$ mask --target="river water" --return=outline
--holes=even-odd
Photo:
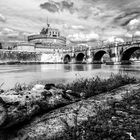
[[[75,79],[84,77],[87,78],[94,77],[98,76],[102,78],[108,78],[111,74],[112,73],[116,74],[120,72],[121,73],[126,73],[132,76],[136,77],[140,79],[140,63],[135,63],[131,65],[115,65],[95,64],[51,64],[31,65],[0,65],[0,85],[3,84],[1,88],[6,89],[13,88],[16,83],[24,83],[28,84],[32,82],[41,81],[43,81],[55,83],[62,83],[71,82]]]

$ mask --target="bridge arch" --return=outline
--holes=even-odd
[[[64,57],[64,61],[63,59],[64,63],[69,63],[71,60],[71,58],[69,54],[66,54]]]
[[[78,62],[82,63],[84,59],[84,55],[85,57],[84,53],[78,53],[76,57],[76,62]]]
[[[95,52],[93,57],[93,61],[96,61],[101,62],[101,60],[104,54],[108,54],[109,56],[109,53],[104,50],[100,50],[96,52]]]
[[[121,56],[121,61],[126,61],[127,60],[128,61],[131,57],[131,56],[136,50],[140,49],[140,47],[136,46],[128,48],[125,50],[124,50]]]

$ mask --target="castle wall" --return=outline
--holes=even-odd
[[[41,54],[33,52],[29,52],[15,51],[0,50],[0,63],[4,63],[15,62],[22,62],[20,63],[25,62],[40,62],[41,58]]]
[[[35,50],[35,46],[33,45],[27,45],[29,44],[25,45],[27,44],[24,45],[21,44],[17,45],[17,46],[13,48],[13,50],[24,51],[34,52]]]

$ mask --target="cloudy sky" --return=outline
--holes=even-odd
[[[132,34],[139,36],[140,34],[140,0],[0,0],[0,39],[20,39],[30,34],[35,34],[40,32],[41,28],[46,26],[47,16],[52,27],[59,28],[61,32],[61,34],[66,36],[69,40],[75,42],[79,41],[84,42],[91,42],[97,40],[111,40],[115,38],[122,40],[132,36]]]

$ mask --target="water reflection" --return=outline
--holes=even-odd
[[[101,64],[91,64],[93,65],[89,64],[90,65],[86,64],[67,64],[63,65],[65,67],[63,67],[65,72],[72,71],[89,71],[95,69],[101,69]]]
[[[58,83],[56,82],[69,82],[77,78],[77,74],[80,77],[85,77],[85,78],[98,76],[102,78],[107,78],[109,77],[111,73],[127,73],[138,78],[140,78],[140,63],[137,63],[133,65],[115,65],[95,64],[52,64],[32,65],[6,65],[0,66],[0,84],[4,82],[4,88],[10,88],[14,86],[16,82],[24,83],[24,82],[28,84],[28,83],[39,80],[40,81],[44,80],[46,81]]]
[[[92,67],[92,69],[101,69],[101,64],[93,64]]]
[[[46,72],[50,71],[48,72],[53,71],[57,71],[62,70],[62,65],[58,64],[52,65],[54,64],[49,64],[45,65],[47,64],[44,64],[40,65],[36,65],[37,69],[37,71],[44,72]]]
[[[87,65],[81,64],[76,64],[74,65],[73,66],[73,70],[76,71],[87,71],[88,69],[87,70]]]
[[[72,65],[68,64],[64,64],[66,65],[62,65],[64,66],[64,70],[65,72],[70,71],[72,71]]]

